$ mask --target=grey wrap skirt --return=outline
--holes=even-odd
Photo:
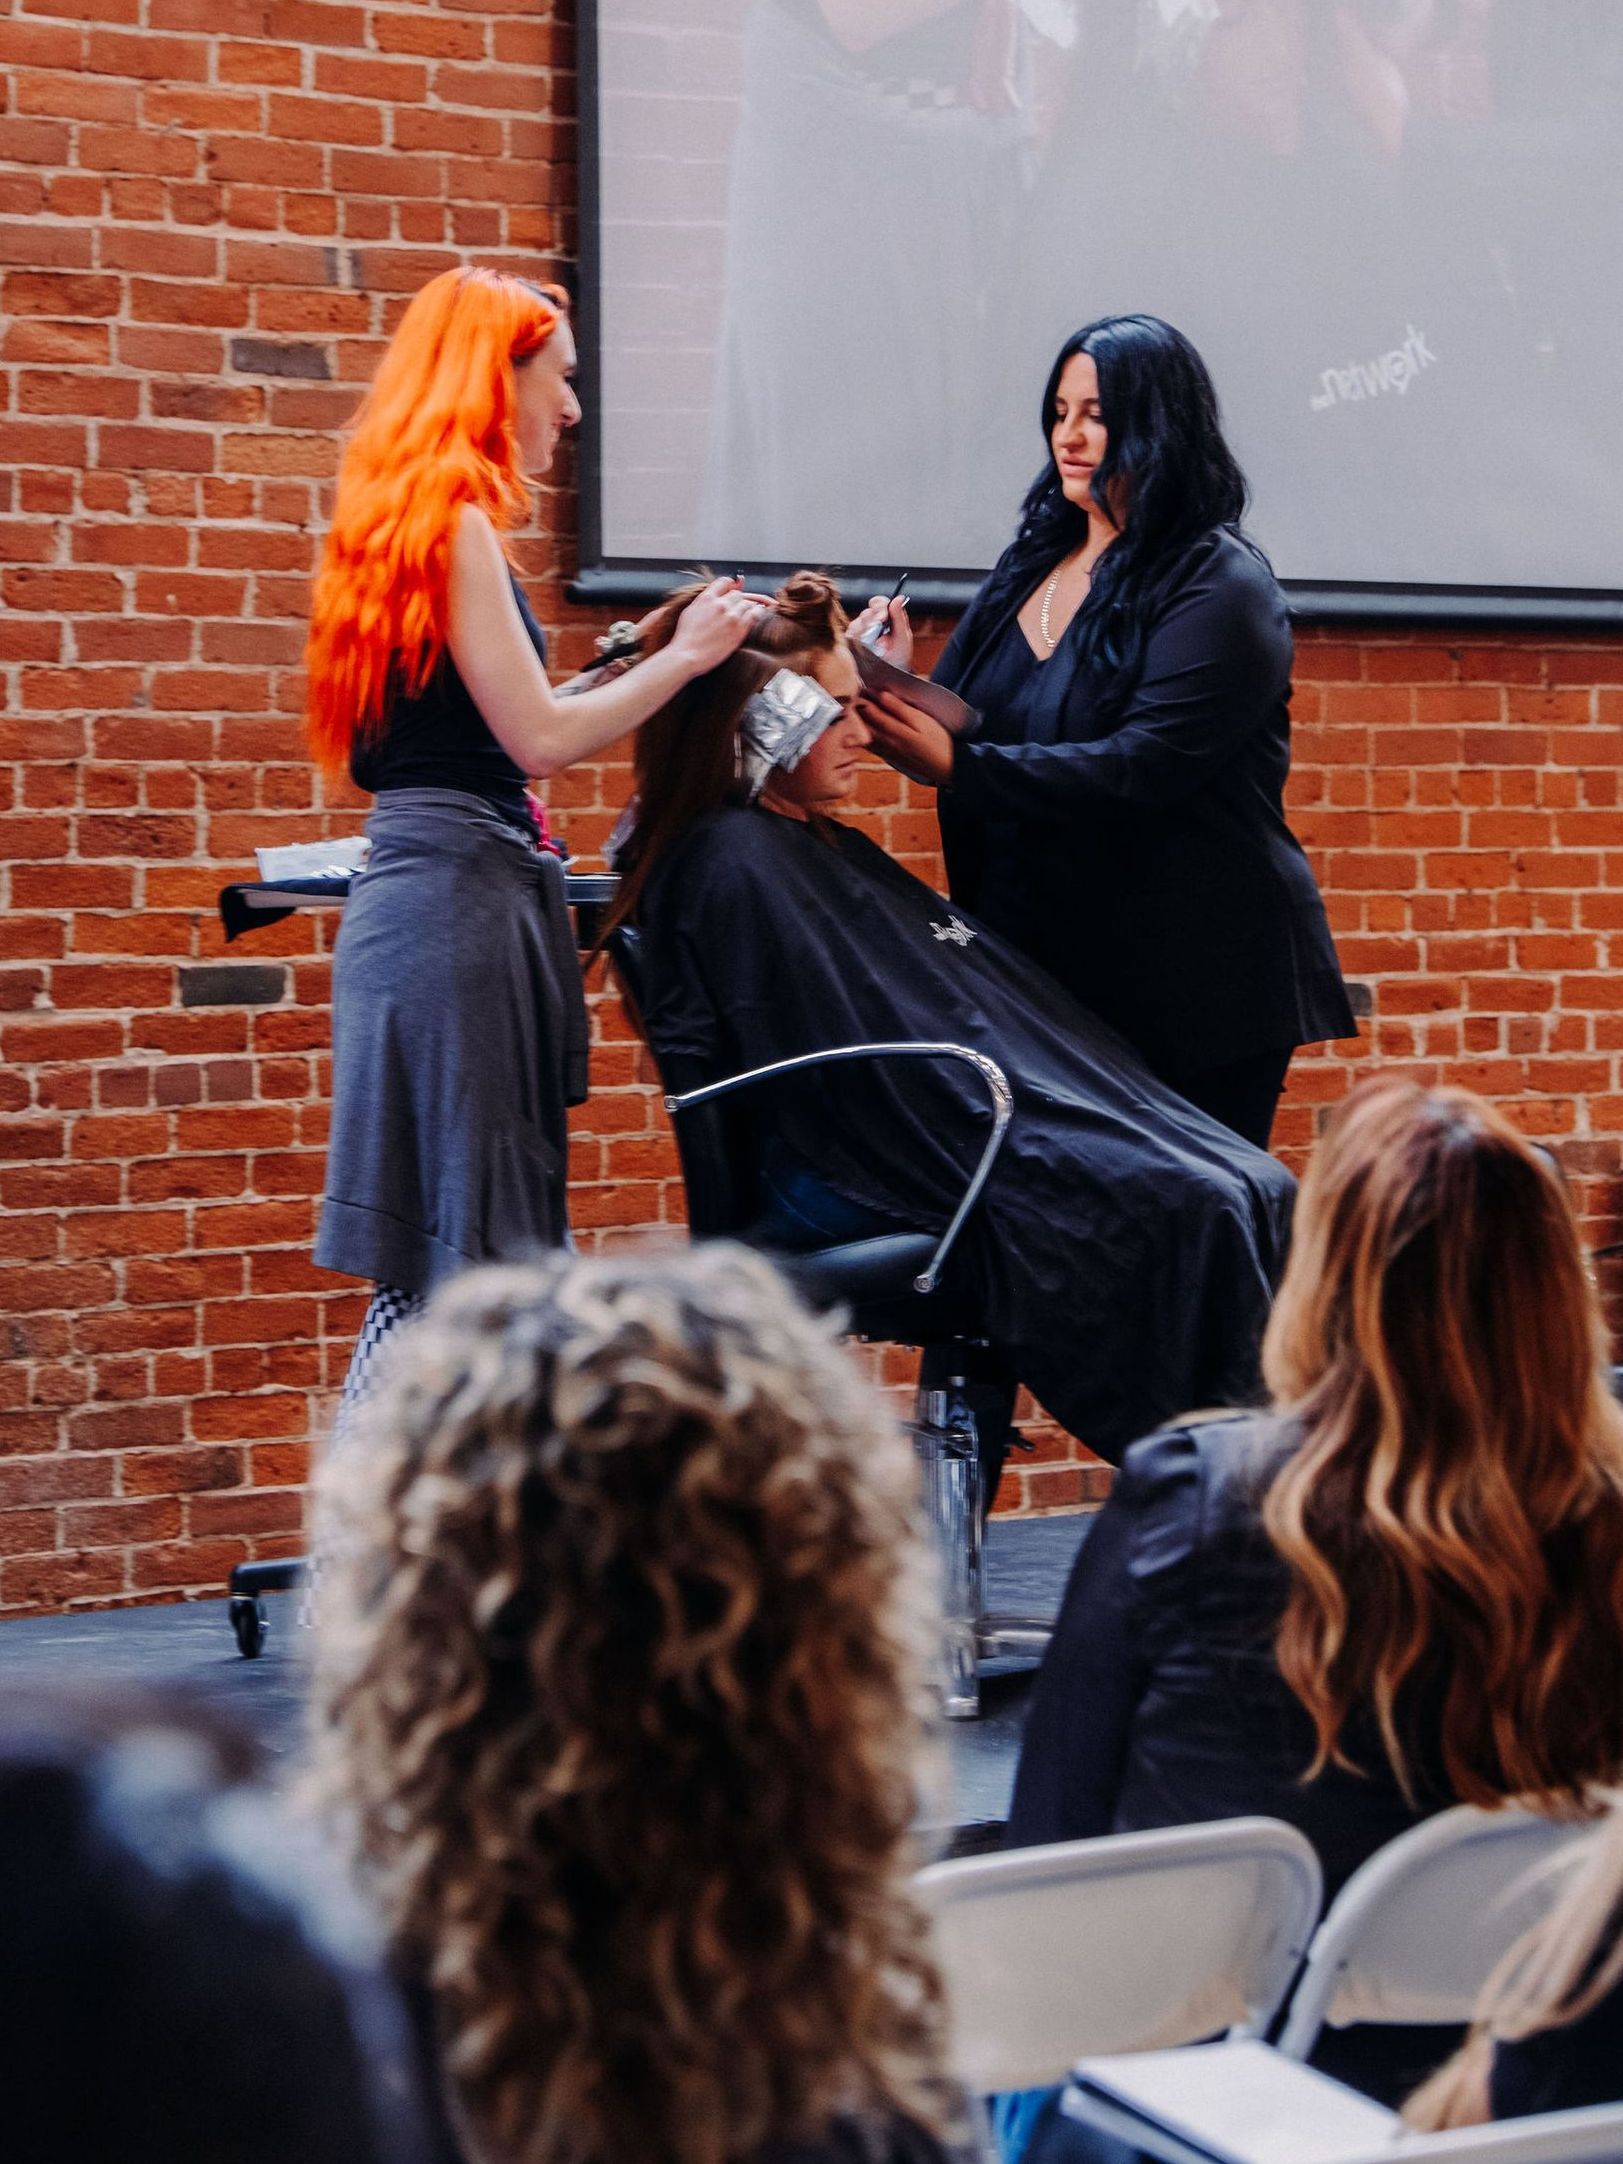
[[[423,1293],[466,1266],[567,1240],[567,1108],[586,1096],[587,1027],[583,988],[559,859],[537,849],[478,797],[447,789],[404,789],[380,793],[366,829],[372,850],[346,904],[335,952],[333,999],[334,1060],[332,1126],[315,1261],[322,1267]]]

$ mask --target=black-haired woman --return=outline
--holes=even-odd
[[[1292,645],[1285,601],[1266,559],[1240,530],[1247,485],[1222,435],[1212,380],[1190,341],[1158,318],[1133,314],[1096,320],[1065,342],[1043,391],[1042,422],[1048,455],[1026,498],[1017,534],[960,623],[935,673],[982,714],[978,734],[960,741],[895,694],[868,701],[864,712],[886,757],[940,789],[939,815],[952,895],[1055,975],[1080,1002],[1116,1027],[1183,1097],[1264,1148],[1294,1048],[1356,1032],[1319,892],[1281,803],[1288,767]],[[881,651],[905,661],[910,637],[900,622]]]

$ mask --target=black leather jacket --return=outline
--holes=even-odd
[[[1166,1429],[1133,1446],[1076,1562],[1036,1691],[1019,1764],[1006,1842],[1018,1846],[1259,1813],[1295,1823],[1313,1843],[1324,1869],[1327,1899],[1381,1844],[1451,1802],[1426,1742],[1437,1726],[1418,1697],[1403,1722],[1418,1778],[1417,1803],[1407,1802],[1369,1724],[1354,1724],[1345,1740],[1362,1773],[1331,1767],[1309,1784],[1301,1778],[1313,1755],[1312,1725],[1275,1665],[1271,1642],[1288,1593],[1288,1571],[1260,1524],[1259,1499],[1291,1440],[1289,1428],[1268,1415],[1236,1414]]]

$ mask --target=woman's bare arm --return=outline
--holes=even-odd
[[[494,527],[484,513],[469,505],[462,510],[452,542],[448,592],[447,642],[452,659],[480,713],[504,750],[527,775],[542,779],[595,754],[649,718],[684,684],[723,661],[742,641],[760,607],[740,594],[732,580],[718,580],[684,612],[672,642],[619,679],[564,699],[551,686],[514,600],[507,563]]]

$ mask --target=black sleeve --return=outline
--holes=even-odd
[[[954,747],[952,790],[970,796],[985,816],[1064,820],[1080,800],[1102,798],[1143,805],[1174,804],[1203,786],[1269,716],[1290,685],[1291,640],[1283,596],[1270,575],[1216,561],[1202,566],[1170,599],[1149,633],[1141,676],[1121,721],[1110,734],[1091,741],[1004,745],[960,740]]]
[[[1083,1541],[1040,1674],[1021,1750],[1005,1841],[1011,1848],[1091,1837],[1111,1832],[1139,1705],[1179,1612],[1199,1522],[1200,1459],[1188,1431],[1170,1429],[1132,1447],[1117,1476],[1112,1495]]]
[[[1580,2018],[1495,2045],[1490,2080],[1491,2111],[1495,2120],[1614,2103],[1623,2100],[1623,1985],[1620,1981]]]

